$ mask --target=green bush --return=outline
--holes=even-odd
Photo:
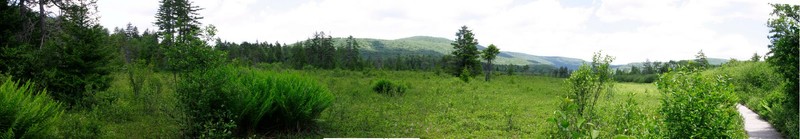
[[[742,120],[735,107],[737,100],[734,94],[734,85],[723,76],[709,77],[705,77],[696,72],[674,71],[662,75],[657,83],[657,87],[665,95],[662,99],[662,106],[660,113],[664,116],[665,130],[666,137],[671,138],[745,138],[746,136],[743,130]]]
[[[233,112],[239,116],[237,122],[240,127],[245,129],[249,132],[254,130],[275,129],[306,129],[314,124],[314,120],[320,116],[321,112],[331,105],[333,100],[333,96],[328,90],[309,79],[303,78],[299,75],[292,73],[282,73],[267,71],[244,70],[247,71],[232,82],[235,87],[231,91],[234,101],[232,101]]]
[[[659,122],[660,120],[653,116],[645,114],[645,110],[639,108],[639,103],[634,100],[634,94],[630,94],[624,102],[620,102],[612,107],[608,114],[604,115],[607,122],[605,125],[611,135],[622,136],[638,137],[643,138],[661,138],[660,132],[661,128],[659,127],[660,123]],[[648,92],[644,92],[645,94]]]
[[[63,109],[60,103],[54,101],[48,97],[46,91],[37,92],[33,90],[33,84],[28,82],[20,86],[16,81],[12,81],[9,77],[0,86],[0,138],[53,138],[48,136],[52,135],[51,131],[55,126],[54,122],[63,114]]]
[[[555,127],[548,132],[551,138],[596,138],[600,136],[599,126],[602,122],[597,113],[596,105],[602,94],[610,94],[614,84],[611,78],[612,73],[609,64],[614,58],[610,56],[604,56],[600,53],[593,54],[593,61],[589,65],[585,64],[579,67],[566,81],[569,86],[567,96],[562,102],[559,110],[555,112],[555,116],[548,120],[553,123]]]
[[[373,85],[372,90],[378,93],[387,95],[392,96],[397,96],[405,94],[407,87],[406,85],[399,84],[388,80],[380,79],[382,80],[379,80]]]
[[[459,76],[460,79],[466,83],[468,83],[470,80],[471,76],[469,70],[468,71],[465,67],[465,70],[464,68]]]
[[[221,67],[208,70],[196,70],[184,75],[178,83],[176,90],[185,110],[188,120],[184,133],[187,136],[196,137],[209,130],[233,130],[233,128],[224,129],[224,127],[212,127],[208,125],[225,125],[222,123],[232,120],[236,118],[230,110],[231,96],[226,89],[235,74],[235,69],[231,67]]]

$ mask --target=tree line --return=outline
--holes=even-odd
[[[615,73],[614,79],[617,81],[626,82],[651,83],[657,80],[660,74],[662,74],[681,68],[696,69],[700,70],[712,68],[717,66],[709,63],[705,53],[701,50],[695,55],[695,59],[691,60],[681,60],[679,61],[671,60],[667,62],[653,61],[648,60],[644,62],[639,65],[631,65],[630,68],[625,69],[621,68],[617,68],[614,73]]]

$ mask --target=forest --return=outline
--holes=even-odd
[[[131,23],[120,29],[101,26],[98,22],[97,0],[1,0],[0,6],[0,138],[330,138],[334,137],[395,138],[403,137],[424,138],[745,138],[749,137],[736,105],[741,104],[754,110],[786,138],[800,138],[798,95],[800,40],[800,5],[774,4],[767,26],[770,30],[768,55],[755,54],[748,60],[731,59],[719,64],[712,63],[702,50],[689,60],[651,61],[625,66],[611,64],[616,58],[601,51],[593,53],[591,61],[573,62],[566,58],[544,57],[560,64],[543,64],[539,61],[514,59],[521,55],[502,51],[495,45],[481,46],[472,29],[466,26],[453,27],[454,38],[413,37],[393,40],[333,36],[325,32],[309,32],[308,39],[296,42],[230,42],[217,37],[218,27],[201,22],[200,8],[190,0],[161,0],[153,22],[157,29],[142,31]]]

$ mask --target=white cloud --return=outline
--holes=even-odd
[[[482,45],[496,44],[501,50],[523,52],[538,55],[563,56],[589,59],[593,51],[602,50],[618,58],[616,64],[641,61],[646,59],[664,61],[672,59],[690,59],[701,49],[710,57],[746,59],[754,52],[766,53],[768,29],[764,26],[772,9],[767,3],[771,2],[796,4],[800,2],[787,0],[775,1],[733,0],[606,0],[582,1],[586,6],[563,5],[564,1],[550,0],[519,1],[511,0],[496,0],[492,1],[476,0],[387,0],[383,1],[365,0],[317,0],[295,1],[263,0],[198,0],[195,4],[206,9],[200,12],[205,18],[203,23],[216,25],[220,31],[218,36],[228,41],[278,41],[290,43],[308,38],[316,31],[324,31],[336,37],[352,36],[367,38],[394,39],[420,35],[454,38],[454,34],[461,25],[467,25],[473,30]],[[108,27],[121,26],[129,22],[141,28],[153,27],[154,15],[158,5],[157,0],[141,1],[100,1],[101,24]]]

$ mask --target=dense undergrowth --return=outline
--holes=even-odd
[[[747,61],[743,62],[729,62],[718,68],[708,70],[703,73],[706,76],[716,76],[723,75],[729,78],[735,89],[736,95],[740,98],[739,102],[753,110],[768,121],[779,131],[789,138],[797,138],[798,134],[797,127],[798,123],[796,115],[794,116],[784,108],[783,103],[787,100],[785,95],[781,92],[783,87],[788,84],[780,78],[771,65],[764,62],[758,62]]]
[[[670,138],[747,138],[743,128],[743,121],[736,108],[736,104],[738,100],[734,93],[734,85],[724,76],[704,76],[697,72],[680,70],[666,73],[660,77],[657,86],[664,95],[660,112],[663,117],[663,121],[665,125],[664,136]]]

